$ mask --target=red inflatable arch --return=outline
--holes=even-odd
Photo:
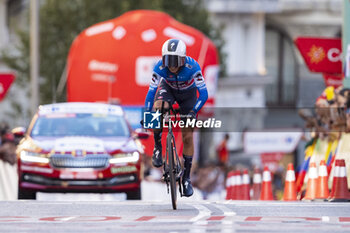
[[[199,62],[208,87],[209,95],[208,105],[213,105],[219,68],[216,46],[203,33],[191,27],[177,21],[165,13],[148,10],[138,10],[128,12],[117,18],[96,24],[83,31],[74,41],[69,52],[67,67],[67,100],[73,102],[79,101],[98,102],[120,101],[121,105],[143,105],[150,81],[153,67],[156,61],[161,58],[161,46],[168,38],[177,38],[183,40],[187,46],[187,54]]]

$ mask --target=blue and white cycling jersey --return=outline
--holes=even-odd
[[[171,73],[168,68],[162,66],[162,60],[158,61],[153,70],[153,74],[152,78],[146,98],[145,103],[145,107],[147,111],[151,110],[153,106],[154,100],[155,95],[157,91],[159,83],[163,80],[172,88],[180,93],[183,93],[193,88],[197,88],[199,95],[197,101],[192,110],[196,113],[200,110],[205,103],[208,97],[208,94],[205,82],[199,64],[192,58],[186,55],[185,65],[181,67],[178,74]]]

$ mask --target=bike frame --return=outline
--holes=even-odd
[[[167,138],[166,151],[164,166],[164,173],[163,177],[167,185],[167,190],[169,194],[169,182],[170,184],[170,188],[171,194],[172,204],[174,211],[177,207],[177,198],[176,185],[176,181],[178,181],[180,195],[182,196],[181,179],[181,166],[179,157],[177,153],[175,139],[173,132],[171,121],[171,116],[169,116],[169,122]],[[175,116],[175,122],[176,120],[176,113],[170,105],[169,113],[173,112]],[[162,121],[164,114],[164,101],[162,104]]]

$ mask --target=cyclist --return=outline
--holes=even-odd
[[[164,102],[164,108],[167,109],[176,101],[180,107],[180,115],[189,118],[195,118],[198,112],[206,102],[208,94],[205,82],[199,64],[192,58],[186,55],[186,46],[184,42],[178,39],[169,39],[162,45],[162,59],[157,62],[153,70],[153,74],[145,102],[146,111],[155,110],[161,110],[163,100]],[[182,180],[184,196],[188,197],[193,195],[193,190],[190,179],[190,174],[192,163],[192,157],[194,152],[193,137],[193,128],[182,128],[183,151],[184,165],[184,170]],[[154,130],[154,137],[155,145],[152,158],[152,164],[156,167],[161,167],[163,164],[161,138],[162,130]],[[200,94],[197,100],[197,89]]]

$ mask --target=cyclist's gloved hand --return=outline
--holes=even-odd
[[[192,119],[196,119],[196,113],[192,110],[187,114],[187,118]]]

